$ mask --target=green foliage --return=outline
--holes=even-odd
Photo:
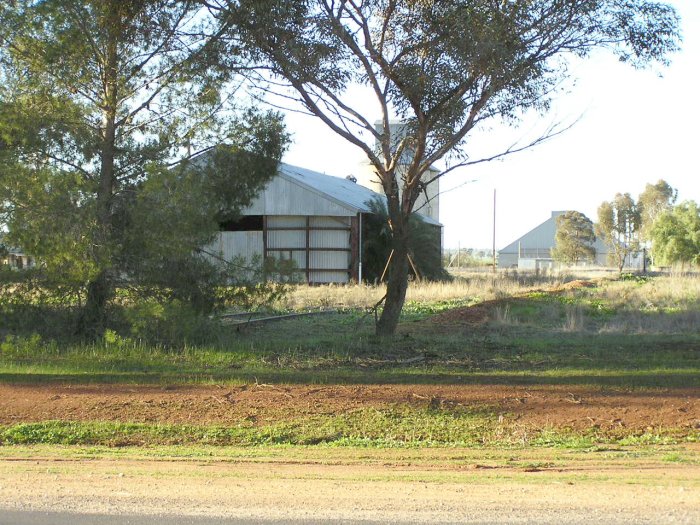
[[[98,339],[109,324],[116,289],[125,285],[155,290],[169,301],[188,303],[195,312],[208,313],[215,307],[215,289],[231,280],[227,273],[197,251],[213,238],[220,220],[234,217],[273,175],[288,141],[280,114],[252,109],[232,95],[240,82],[237,67],[244,63],[237,54],[227,54],[224,68],[213,20],[196,2],[146,2],[50,0],[39,2],[24,0],[0,5],[0,219],[8,226],[7,240],[41,261],[44,290],[60,287],[73,290],[82,313],[73,329]]]
[[[369,282],[378,281],[382,274],[392,251],[392,235],[387,208],[384,200],[376,199],[368,203],[371,212],[363,216],[363,279]],[[441,258],[441,233],[439,229],[425,222],[418,214],[414,213],[410,216],[408,225],[410,234],[409,241],[409,254],[418,271],[420,279],[426,279],[432,281],[440,281],[449,280],[450,276],[443,266]]]
[[[598,221],[595,226],[595,231],[605,242],[609,249],[609,260],[621,273],[629,258],[638,254],[640,248],[639,241],[639,231],[641,223],[641,217],[639,209],[629,193],[623,194],[618,193],[611,202],[603,202],[598,209]]]
[[[144,298],[124,309],[124,316],[128,324],[131,338],[144,341],[150,344],[160,344],[170,347],[180,347],[188,345],[208,343],[214,341],[219,328],[217,321],[201,314],[194,309],[190,304],[175,300],[163,302],[152,299]],[[105,343],[110,345],[110,339],[116,339],[117,342],[121,341],[119,333],[108,330],[105,334]]]
[[[602,444],[637,445],[643,444],[666,445],[698,441],[697,432],[689,429],[659,429],[641,434],[631,431],[604,432],[599,429],[579,431],[531,430],[525,433],[515,425],[499,422],[497,416],[486,409],[470,410],[460,407],[444,408],[397,406],[393,408],[365,408],[344,413],[318,416],[300,416],[259,426],[246,422],[233,426],[214,426],[105,422],[49,421],[0,426],[0,445],[74,445],[110,447],[176,445],[265,447],[270,445],[308,446],[312,445],[396,448],[429,447],[554,447],[566,449],[587,449]]]
[[[647,275],[643,275],[631,273],[622,273],[619,277],[619,281],[625,281],[632,282],[636,283],[640,285],[647,283],[651,280],[651,277]]]
[[[655,184],[647,184],[644,191],[639,195],[638,202],[641,222],[640,237],[643,241],[651,241],[654,224],[657,218],[664,212],[670,211],[677,198],[677,191],[673,188],[665,181],[661,179]]]
[[[576,264],[580,262],[594,259],[596,252],[594,247],[595,237],[592,221],[587,217],[579,212],[573,211],[568,211],[563,214],[556,217],[556,223],[555,246],[552,251],[553,260],[567,264]]]
[[[651,232],[651,237],[653,241],[653,253],[656,261],[662,264],[700,264],[700,211],[697,204],[693,201],[686,201],[661,214],[656,220]]]

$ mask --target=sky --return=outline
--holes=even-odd
[[[596,221],[596,211],[601,202],[612,199],[616,193],[629,193],[636,199],[647,184],[663,179],[678,190],[678,200],[700,200],[700,166],[698,160],[700,145],[700,0],[671,0],[682,18],[682,51],[671,56],[671,66],[639,71],[619,62],[611,55],[598,55],[575,64],[571,70],[575,82],[568,91],[555,99],[547,116],[528,116],[516,130],[500,125],[471,136],[469,148],[472,158],[487,156],[527,137],[533,136],[553,123],[576,123],[568,131],[530,150],[511,155],[502,160],[460,168],[440,180],[440,220],[444,227],[444,248],[491,248],[493,232],[493,196],[496,191],[496,248],[500,249],[546,220],[554,210],[577,210]],[[363,159],[362,152],[335,135],[314,117],[290,113],[286,120],[294,141],[283,161],[339,177],[355,173]]]

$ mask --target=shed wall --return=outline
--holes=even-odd
[[[282,215],[265,217],[263,231],[220,232],[213,243],[205,248],[206,253],[210,251],[212,259],[223,259],[230,262],[237,257],[249,265],[268,256],[277,260],[293,260],[297,269],[296,277],[300,280],[312,283],[346,283],[350,281],[353,269],[352,235],[352,217],[315,216],[315,217]]]

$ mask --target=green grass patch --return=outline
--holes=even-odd
[[[383,448],[445,447],[552,447],[564,449],[594,449],[604,444],[626,446],[669,445],[699,441],[700,432],[684,429],[661,429],[641,434],[605,434],[594,428],[581,432],[548,430],[526,431],[514,425],[501,424],[492,415],[461,410],[454,411],[416,410],[400,407],[389,409],[362,409],[344,414],[316,416],[259,426],[245,422],[232,426],[200,426],[107,422],[81,422],[51,421],[19,424],[0,427],[0,444],[5,445],[69,445],[114,447],[135,446],[235,446],[240,447],[281,446],[315,446]]]

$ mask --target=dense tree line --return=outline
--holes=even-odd
[[[603,202],[598,209],[598,220],[595,224],[583,214],[573,211],[565,213],[557,217],[556,245],[553,251],[553,258],[562,263],[571,264],[594,259],[596,254],[593,245],[598,235],[608,248],[608,262],[621,272],[631,258],[641,255],[649,258],[651,263],[656,265],[695,264],[700,263],[700,217],[697,204],[691,200],[676,205],[677,191],[664,180],[660,180],[655,184],[648,183],[636,201],[629,193],[619,193],[610,201]]]

